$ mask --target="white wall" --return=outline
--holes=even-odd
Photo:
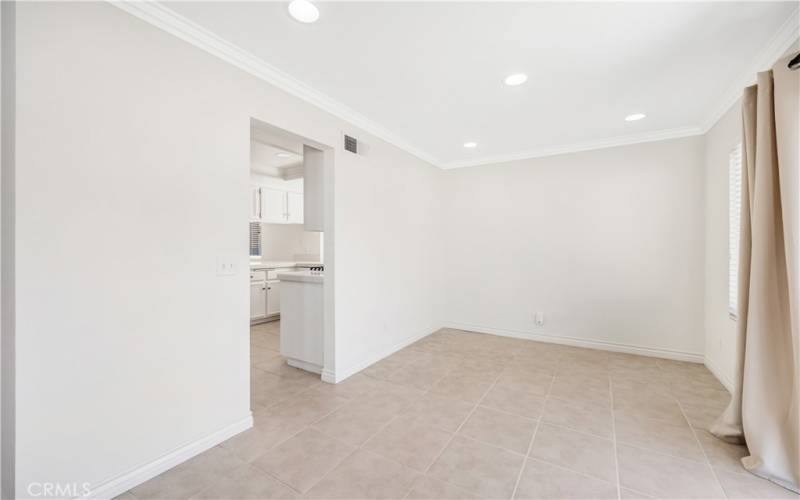
[[[336,217],[330,240],[334,250],[335,288],[336,366],[343,370],[421,334],[436,324],[439,261],[434,258],[440,245],[434,223],[438,200],[434,184],[442,172],[106,3],[25,3],[18,4],[18,91],[16,210],[17,222],[17,493],[23,496],[28,481],[68,481],[99,486],[226,427],[244,424],[249,416],[247,237],[250,117],[336,147],[332,194]],[[356,158],[337,147],[343,130],[371,144],[369,158]],[[218,258],[235,260],[240,272],[232,277],[215,276]]]
[[[449,171],[446,176],[446,260],[444,320],[454,327],[518,335],[549,335],[562,342],[577,339],[586,345],[599,344],[609,347],[640,347],[646,352],[703,360],[703,242],[704,178],[702,137],[693,137]],[[544,311],[545,326],[534,326],[533,312]]]
[[[705,170],[706,174],[705,191],[705,323],[705,350],[706,364],[715,374],[720,381],[730,389],[733,385],[737,344],[736,338],[737,332],[736,321],[729,317],[728,306],[729,196],[729,154],[741,140],[741,104],[738,100],[705,135]]]

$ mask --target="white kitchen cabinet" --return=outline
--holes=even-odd
[[[258,221],[268,223],[279,223],[302,224],[304,220],[304,194],[271,187],[251,186],[251,202],[250,217],[251,221]]]
[[[276,280],[266,282],[266,313],[267,317],[275,315],[280,313],[280,281]]]
[[[251,186],[250,191],[250,221],[261,221],[261,196],[260,187],[256,186]]]
[[[260,187],[261,199],[261,218],[262,222],[287,222],[287,202],[286,191],[264,187]]]
[[[267,283],[264,281],[251,281],[250,288],[250,321],[257,321],[267,317]]]
[[[303,212],[304,206],[302,193],[287,192],[287,221],[290,223],[303,224]]]

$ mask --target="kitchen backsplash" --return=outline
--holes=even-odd
[[[304,231],[301,224],[276,224],[262,223],[262,260],[276,261],[280,260],[293,261],[302,261],[315,262],[320,260],[320,247],[321,241],[319,232]]]

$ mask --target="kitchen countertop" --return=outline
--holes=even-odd
[[[318,262],[292,261],[260,261],[256,262],[250,262],[250,270],[261,269],[265,269],[288,268],[301,266],[302,267],[315,267],[322,266],[322,263]]]
[[[278,273],[277,278],[282,281],[292,281],[310,283],[318,283],[320,284],[324,282],[324,273],[319,271],[302,270],[304,271],[295,271]]]

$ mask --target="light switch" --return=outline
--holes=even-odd
[[[234,262],[226,259],[218,259],[217,266],[217,276],[231,276],[236,274],[236,267]]]

